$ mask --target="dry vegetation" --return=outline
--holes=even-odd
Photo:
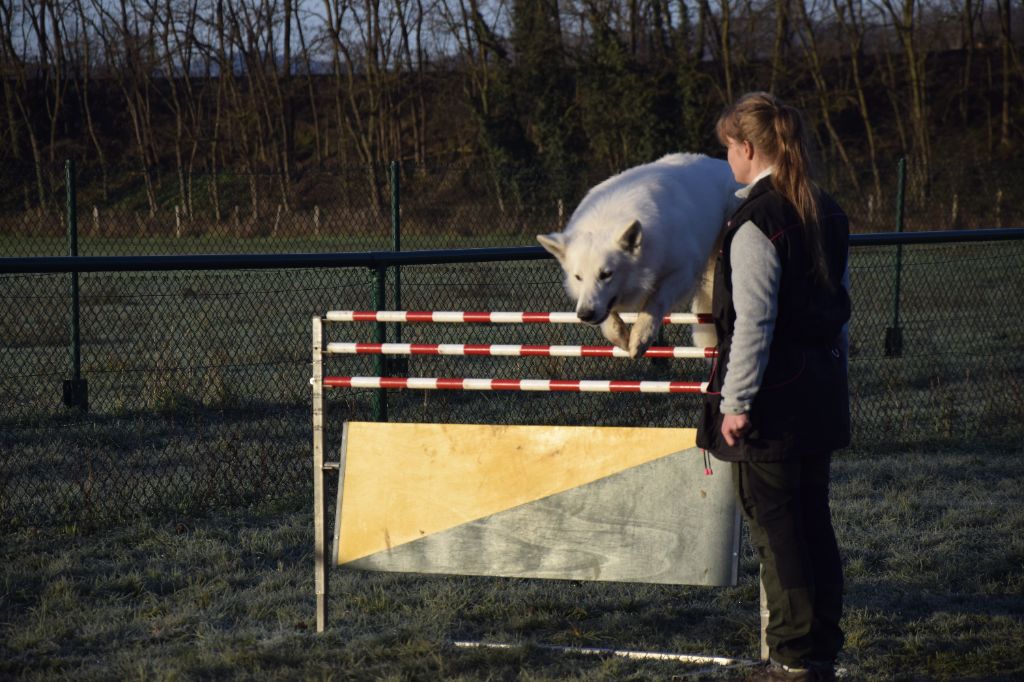
[[[81,229],[97,236],[298,236],[328,228],[329,216],[344,215],[347,230],[387,225],[389,161],[400,162],[407,195],[441,210],[485,202],[490,212],[484,226],[457,219],[452,230],[489,231],[491,224],[574,205],[586,187],[618,170],[679,150],[718,152],[712,122],[723,106],[748,89],[771,89],[804,109],[822,153],[825,185],[845,199],[857,225],[874,230],[892,228],[896,158],[909,158],[909,205],[920,226],[932,228],[1021,225],[1020,145],[1024,84],[1020,39],[1022,15],[1010,0],[710,0],[613,2],[492,0],[452,1],[251,0],[207,2],[2,0],[0,4],[0,188],[0,234],[61,234],[65,157],[79,162]]]

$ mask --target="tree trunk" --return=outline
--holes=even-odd
[[[901,0],[901,6],[894,4],[899,0],[874,0],[875,4],[887,12],[900,42],[904,58],[904,64],[909,82],[910,96],[909,116],[913,142],[911,152],[914,162],[910,166],[910,173],[917,178],[912,190],[919,201],[927,197],[930,172],[930,134],[928,116],[925,70],[924,66],[927,52],[918,50],[916,37],[917,27],[915,14],[919,0]]]
[[[853,80],[858,110],[865,131],[872,177],[873,199],[873,206],[880,207],[882,200],[882,188],[878,162],[874,127],[868,103],[868,98],[862,74],[861,59],[863,52],[864,31],[862,0],[832,0],[840,30],[847,40],[850,68]]]
[[[832,122],[830,112],[829,89],[823,69],[822,58],[814,30],[814,26],[803,2],[798,2],[798,11],[803,30],[799,34],[804,38],[805,50],[815,87],[822,121],[828,133],[831,145],[842,160],[851,184],[856,192],[860,193],[860,184],[853,164],[842,140]]]
[[[790,0],[775,0],[775,32],[773,46],[770,82],[769,87],[769,92],[776,92],[778,83],[788,55],[789,35],[790,30],[789,26]],[[798,4],[803,8],[805,0],[797,0]]]
[[[1009,151],[1011,147],[1010,131],[1011,127],[1011,81],[1013,74],[1013,62],[1014,48],[1011,25],[1011,0],[998,0],[997,4],[999,12],[1000,28],[1000,40],[1002,68],[1002,101],[1000,123],[999,147],[1005,151]]]

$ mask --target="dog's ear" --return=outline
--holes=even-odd
[[[564,234],[560,232],[554,232],[547,234],[540,234],[535,237],[543,248],[553,255],[561,262],[564,258],[566,246],[566,239]]]
[[[642,240],[642,227],[639,220],[634,220],[631,224],[622,231],[618,238],[618,242],[619,246],[622,250],[635,255],[639,250]]]

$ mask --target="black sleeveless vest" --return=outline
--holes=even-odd
[[[722,249],[717,260],[712,307],[718,339],[718,356],[713,366],[696,443],[725,461],[777,461],[792,457],[827,453],[849,444],[850,430],[847,361],[840,343],[841,330],[850,317],[850,298],[841,280],[846,269],[849,231],[847,217],[831,197],[822,192],[819,199],[820,225],[831,287],[825,287],[817,280],[803,230],[794,207],[775,191],[769,176],[758,182],[724,227]],[[728,446],[721,434],[720,393],[727,370],[736,314],[732,299],[732,268],[729,255],[731,243],[739,227],[751,220],[767,237],[778,254],[781,269],[776,322],[764,376],[749,413],[752,428],[735,446]]]

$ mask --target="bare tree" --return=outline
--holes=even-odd
[[[73,8],[78,18],[79,30],[79,56],[80,62],[77,77],[73,79],[79,96],[80,104],[89,138],[95,152],[100,171],[102,196],[105,201],[108,197],[109,187],[107,154],[104,143],[101,141],[93,115],[92,86],[98,75],[95,71],[92,40],[89,33],[89,23],[82,0],[73,0]]]
[[[142,16],[131,0],[120,0],[115,8],[119,15],[114,15],[103,0],[90,0],[95,14],[93,27],[104,46],[105,60],[110,67],[121,94],[132,125],[132,129],[139,170],[144,182],[150,216],[155,215],[157,208],[156,195],[151,172],[157,165],[156,145],[153,136],[151,109],[151,75],[154,64],[152,45],[152,26],[145,23],[153,18]]]
[[[147,0],[147,9],[156,19],[156,34],[159,44],[164,83],[157,90],[167,101],[169,109],[174,113],[174,141],[173,146],[179,198],[178,205],[186,217],[191,217],[194,212],[192,192],[192,174],[201,135],[199,128],[201,124],[201,105],[193,78],[193,62],[196,57],[195,46],[198,17],[198,0],[188,0],[180,5],[183,14],[178,16],[170,0]]]
[[[57,141],[68,82],[66,75],[68,61],[64,43],[64,13],[67,7],[61,3],[59,10],[56,2],[49,0],[40,0],[38,7],[31,3],[26,7],[35,30],[38,41],[44,100],[49,123],[48,161],[52,164],[56,159]]]
[[[725,87],[725,101],[731,103],[735,98],[733,82],[733,67],[734,55],[732,47],[732,0],[718,0],[720,15],[717,38],[718,42],[718,50]],[[707,0],[700,0],[705,4]]]
[[[372,19],[355,19],[356,11],[348,0],[324,0],[332,59],[336,113],[339,133],[343,130],[348,132],[356,146],[357,154],[367,169],[369,186],[374,206],[383,207],[377,163],[379,159],[379,143],[376,118],[380,116],[380,92],[371,85],[377,65],[376,42],[364,33],[364,49],[358,64],[362,67],[361,78],[357,79],[356,66],[352,50],[344,39],[348,36],[347,22],[351,18],[359,28],[365,29]],[[362,84],[365,97],[359,97],[356,89]]]
[[[790,41],[790,16],[793,0],[775,0],[774,4],[775,10],[775,30],[772,53],[771,72],[769,90],[775,92],[788,60],[788,56]],[[795,0],[805,15],[804,0]]]
[[[361,163],[365,166],[374,204],[382,209],[385,203],[381,190],[382,182],[381,170],[387,161],[401,156],[403,115],[401,85],[403,37],[409,37],[405,4],[386,6],[379,0],[323,0],[329,25],[328,32],[335,83],[335,98],[339,127],[348,133]]]
[[[266,156],[264,118],[265,109],[261,110],[260,101],[266,99],[255,93],[260,86],[259,69],[254,74],[254,66],[259,67],[258,45],[252,44],[256,37],[253,30],[244,35],[234,2],[218,3],[218,19],[223,37],[219,46],[221,79],[226,77],[225,91],[228,101],[228,113],[226,119],[228,138],[233,145],[232,155],[240,159],[243,170],[248,179],[251,216],[253,223],[258,220],[261,206],[256,164],[266,165]],[[242,10],[247,12],[248,8],[243,6]]]
[[[811,6],[808,11],[807,2],[796,2],[800,26],[799,35],[804,46],[804,51],[816,91],[820,118],[828,133],[830,144],[844,164],[850,181],[856,191],[860,192],[860,183],[852,161],[843,141],[833,125],[831,115],[833,88],[828,82],[825,74],[823,53],[820,48],[815,23],[811,16],[820,16],[824,9],[818,5],[817,0],[810,0]]]
[[[299,16],[296,22],[296,29],[300,47],[300,53],[302,60],[307,94],[310,110],[314,140],[313,146],[315,159],[318,166],[322,166],[328,151],[325,147],[326,135],[322,134],[317,92],[313,76],[312,45],[306,43],[303,17]]]
[[[458,0],[457,8],[447,4],[440,5],[450,33],[456,40],[464,66],[463,85],[466,99],[473,113],[476,135],[475,143],[489,168],[489,179],[494,189],[499,209],[503,214],[511,209],[518,210],[521,199],[517,179],[502,166],[509,164],[508,156],[503,146],[499,129],[504,128],[517,131],[509,96],[508,75],[510,56],[497,30],[497,22],[507,9],[500,3],[486,8],[492,21],[487,20],[480,0]]]
[[[424,40],[424,30],[425,12],[422,0],[396,0],[396,10],[400,36],[398,70],[406,72],[402,82],[409,85],[400,89],[408,93],[412,134],[413,159],[421,164],[426,160],[426,132],[428,113],[428,107],[425,94],[425,87],[428,76],[427,71],[428,60]]]
[[[3,25],[7,28],[2,35],[3,43],[1,47],[5,72],[13,73],[13,78],[5,79],[5,90],[10,93],[20,115],[22,126],[27,135],[34,165],[36,188],[36,205],[41,211],[47,203],[43,164],[43,150],[36,128],[36,118],[30,89],[33,67],[19,52],[15,46],[15,38],[14,33],[16,0],[0,3],[0,12],[3,18]],[[47,47],[45,33],[42,43],[38,45],[39,53],[39,62],[36,66],[39,72],[45,71]],[[12,120],[12,135],[16,133],[18,126]],[[31,204],[26,191],[26,208]]]
[[[1023,77],[1015,0],[573,0],[197,0],[0,0],[0,89],[0,158],[34,163],[35,181],[25,185],[25,206],[46,204],[51,163],[65,154],[81,154],[99,164],[106,195],[109,171],[127,162],[142,178],[150,214],[156,213],[160,184],[166,180],[184,217],[193,216],[200,205],[198,171],[209,172],[209,194],[218,223],[230,210],[224,168],[247,174],[252,218],[267,210],[269,188],[280,211],[295,204],[302,168],[337,163],[365,168],[368,201],[378,208],[386,206],[384,164],[392,159],[426,162],[443,154],[485,162],[502,210],[514,212],[527,204],[527,174],[586,166],[594,172],[619,168],[683,142],[697,148],[707,143],[708,114],[750,86],[775,90],[805,107],[833,167],[854,190],[862,184],[879,206],[883,191],[879,159],[897,148],[910,157],[916,199],[926,193],[933,148],[953,120],[988,136],[991,160],[1003,163],[1016,142]],[[854,143],[844,128],[855,110],[863,136]],[[986,125],[975,124],[971,113],[988,111]]]
[[[858,112],[865,131],[872,181],[874,206],[880,206],[882,199],[882,188],[877,156],[876,136],[863,74],[862,60],[864,45],[865,25],[863,0],[831,0],[838,28],[846,42],[846,52],[849,62]]]
[[[960,44],[964,54],[959,103],[959,108],[962,123],[966,125],[968,121],[969,107],[969,92],[972,81],[972,72],[974,63],[976,36],[976,26],[983,3],[972,0],[963,0],[960,9]]]
[[[1002,80],[1002,102],[1000,120],[999,147],[1004,150],[1009,150],[1011,146],[1010,132],[1011,128],[1011,82],[1013,78],[1013,69],[1016,56],[1012,34],[1011,11],[1011,0],[997,0],[1000,31],[1000,44]]]
[[[909,115],[913,144],[910,153],[916,163],[911,166],[911,172],[918,177],[915,186],[919,192],[926,192],[930,166],[931,139],[928,115],[925,64],[927,52],[918,48],[917,39],[917,16],[919,0],[872,0],[873,4],[888,17],[902,51],[910,102]],[[889,61],[892,88],[896,88],[895,67]],[[887,51],[886,58],[891,58]]]

